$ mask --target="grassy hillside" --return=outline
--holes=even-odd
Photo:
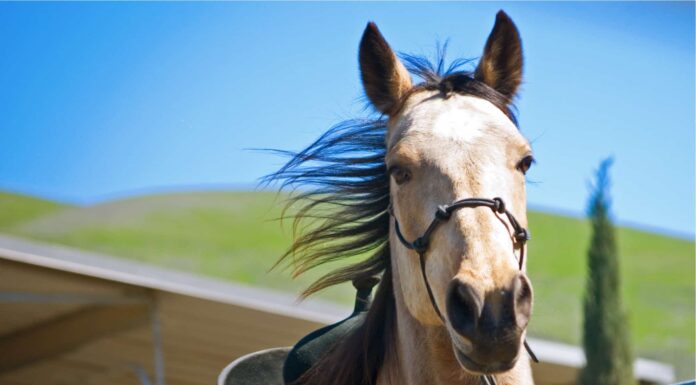
[[[267,192],[207,192],[147,196],[88,207],[67,208],[40,201],[36,210],[30,209],[31,202],[9,194],[0,194],[0,232],[79,247],[249,284],[296,292],[323,271],[293,281],[283,270],[267,271],[291,240],[289,228],[272,219],[279,217],[282,198]],[[694,368],[694,243],[621,227],[618,235],[625,301],[629,312],[631,332],[638,354],[676,364],[681,377],[693,376]],[[533,335],[579,344],[581,325],[581,295],[585,281],[585,253],[589,237],[589,227],[586,221],[532,211],[529,218],[533,240],[530,244],[529,273],[535,288],[535,311],[531,325]],[[329,290],[322,297],[350,304],[353,293],[348,286]],[[13,202],[22,202],[26,208],[5,210]]]
[[[59,210],[69,206],[46,200],[29,196],[10,193],[0,191],[0,231],[5,228],[18,225],[20,222],[27,221]]]

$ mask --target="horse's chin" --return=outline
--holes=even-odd
[[[491,374],[496,374],[506,372],[512,369],[516,365],[519,355],[516,355],[513,360],[506,362],[482,363],[476,361],[464,352],[464,348],[459,346],[463,344],[457,340],[457,337],[452,337],[452,345],[455,356],[460,366],[466,371],[472,374],[478,375]]]

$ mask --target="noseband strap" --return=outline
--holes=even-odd
[[[521,251],[519,261],[519,268],[522,269],[524,261],[524,245],[530,238],[528,230],[521,226],[514,216],[507,210],[504,201],[500,198],[487,199],[483,198],[469,198],[456,201],[450,205],[442,205],[437,208],[435,216],[427,228],[423,235],[411,242],[406,239],[401,232],[398,221],[395,216],[391,205],[389,208],[389,213],[395,220],[395,228],[397,236],[402,244],[407,248],[415,251],[420,255],[426,253],[430,240],[431,235],[440,224],[449,220],[453,212],[462,208],[472,208],[482,206],[489,207],[495,212],[506,216],[514,231],[514,244],[521,246]]]
[[[520,249],[520,255],[518,259],[519,268],[521,271],[524,265],[525,249],[525,244],[530,238],[528,230],[521,226],[514,216],[508,211],[503,200],[497,197],[492,199],[480,198],[469,198],[458,200],[449,205],[444,205],[438,206],[433,219],[423,234],[411,242],[407,240],[401,232],[398,221],[394,213],[391,204],[388,209],[389,214],[394,218],[395,230],[397,237],[402,245],[408,249],[413,250],[419,255],[420,268],[430,301],[436,313],[443,323],[447,323],[437,304],[426,274],[425,258],[432,234],[440,224],[449,220],[454,211],[464,208],[488,207],[498,214],[504,214],[507,218],[513,230],[513,246],[518,246]],[[481,378],[483,385],[496,385],[496,379],[491,375],[483,375]],[[525,339],[524,346],[527,351],[534,362],[539,362]]]

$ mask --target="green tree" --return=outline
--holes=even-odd
[[[588,213],[592,228],[592,236],[588,254],[588,274],[584,302],[583,344],[587,361],[579,376],[579,384],[584,385],[635,385],[632,368],[632,360],[627,319],[621,300],[619,263],[615,237],[615,231],[609,214],[611,202],[609,195],[610,180],[609,169],[613,160],[609,158],[601,162],[593,185],[588,209]]]

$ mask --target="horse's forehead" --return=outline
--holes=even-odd
[[[401,139],[408,137],[435,140],[444,144],[448,142],[454,145],[463,145],[476,143],[487,137],[503,139],[509,138],[523,140],[516,127],[506,115],[489,101],[473,96],[455,94],[445,100],[435,92],[422,92],[412,96],[394,123],[389,135],[389,143],[390,147]]]

